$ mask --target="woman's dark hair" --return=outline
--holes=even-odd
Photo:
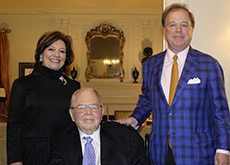
[[[68,66],[74,61],[74,52],[72,46],[72,39],[69,35],[65,35],[65,34],[59,31],[49,31],[45,33],[40,37],[40,38],[37,43],[37,46],[35,54],[35,67],[39,62],[40,64],[40,56],[47,47],[48,47],[55,42],[59,40],[61,40],[65,43],[66,49],[66,59],[63,67],[63,71],[66,71]]]
[[[186,10],[184,11],[188,12],[190,18],[191,24],[191,25],[194,29],[195,25],[195,20],[193,15],[187,8],[185,4],[181,4],[175,3],[177,4],[173,4],[167,7],[162,14],[162,18],[161,23],[162,21],[162,26],[165,27],[165,21],[169,13],[170,12],[174,10],[181,9]]]

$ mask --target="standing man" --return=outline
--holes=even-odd
[[[151,57],[151,58],[144,63],[143,68],[143,74],[142,95],[139,96],[139,100],[133,114],[128,118],[118,121],[124,124],[129,124],[135,127],[142,124],[152,111],[153,124],[152,122],[152,131],[150,135],[150,148],[149,153],[152,164],[169,165],[173,164],[182,165],[228,165],[230,144],[230,124],[228,104],[225,92],[223,71],[217,60],[210,56],[192,48],[190,44],[195,23],[193,15],[184,5],[178,4],[173,4],[164,10],[162,17],[162,22],[164,35],[168,44],[167,50]]]
[[[69,110],[73,123],[56,130],[53,134],[51,140],[51,151],[49,165],[148,165],[148,161],[145,152],[143,140],[136,130],[130,126],[122,125],[116,122],[111,121],[107,122],[101,122],[104,110],[99,94],[94,90],[90,88],[82,88],[76,91],[72,96],[71,101],[71,106]]]

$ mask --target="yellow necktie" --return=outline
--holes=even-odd
[[[179,78],[178,73],[178,69],[177,60],[178,56],[176,55],[174,55],[173,59],[174,59],[172,68],[171,77],[170,91],[169,96],[169,106],[170,108],[174,97],[174,96],[178,82],[178,76]]]
[[[171,75],[171,82],[170,86],[169,101],[169,106],[170,108],[174,97],[174,96],[178,82],[178,69],[177,60],[178,56],[176,55],[174,55],[173,60],[174,60],[173,63]],[[169,136],[169,144],[170,148],[172,148],[171,143],[171,139]]]

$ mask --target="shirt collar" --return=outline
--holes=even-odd
[[[189,49],[189,45],[187,48],[177,54],[178,58],[178,62],[182,62],[181,63],[185,62]],[[172,60],[174,55],[176,54],[174,53],[168,48],[166,54],[166,56],[167,60],[173,62],[173,60]]]
[[[94,132],[92,133],[94,134],[88,135],[83,132],[78,128],[80,134],[81,142],[83,139],[83,137],[91,137],[93,139],[93,143],[94,141],[100,145],[100,131],[101,127],[99,124],[99,128]]]

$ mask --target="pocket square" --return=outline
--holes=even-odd
[[[187,84],[197,84],[201,83],[201,80],[197,77],[198,78],[193,78],[188,81]]]

